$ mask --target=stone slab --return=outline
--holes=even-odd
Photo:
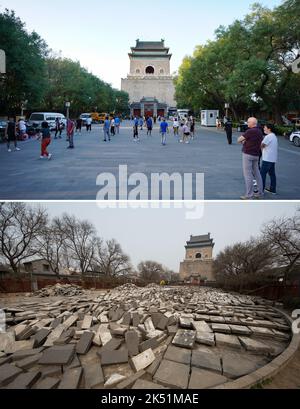
[[[191,363],[192,367],[196,367],[197,368],[210,370],[215,372],[222,373],[221,359],[219,355],[214,353],[210,353],[202,351],[194,350],[192,353],[192,358]]]
[[[213,323],[212,326],[212,330],[216,333],[220,333],[231,334],[231,330],[229,325],[225,324],[217,324]]]
[[[157,339],[156,338],[152,338],[152,339],[147,340],[143,342],[139,345],[139,352],[143,352],[150,348],[153,349],[157,348],[159,345],[159,343]]]
[[[91,347],[94,336],[94,333],[92,332],[85,332],[81,337],[79,341],[76,346],[76,353],[80,355],[83,355],[87,353]]]
[[[102,366],[108,365],[119,364],[127,363],[128,361],[128,350],[126,349],[122,349],[124,350],[110,351],[104,350],[101,354],[101,362]]]
[[[163,353],[160,353],[156,358],[154,362],[147,368],[146,369],[146,373],[152,378],[156,372],[160,365],[163,358]]]
[[[85,315],[81,328],[83,329],[81,330],[86,330],[90,329],[92,324],[93,318],[91,315]]]
[[[137,331],[128,331],[125,335],[125,340],[129,355],[131,357],[135,356],[139,354],[139,337]]]
[[[99,363],[96,363],[83,366],[84,375],[85,383],[85,388],[88,389],[93,389],[99,387],[104,386],[104,377],[103,373],[102,368],[99,361]]]
[[[242,335],[249,336],[253,333],[252,332],[247,326],[233,325],[229,325],[231,330],[231,333],[237,335]]]
[[[253,339],[248,337],[239,337],[240,343],[244,346],[246,350],[257,354],[272,354],[274,349],[270,346],[262,342]]]
[[[156,327],[156,328],[161,330],[165,330],[168,324],[169,320],[169,318],[164,315],[163,314]]]
[[[102,344],[104,347],[112,338],[112,336],[108,328],[108,325],[105,324],[101,324],[97,332],[97,334],[98,334]]]
[[[60,338],[62,334],[65,330],[65,326],[63,324],[59,324],[49,335],[47,338],[46,342],[44,344],[45,347],[49,347],[53,346],[54,342],[55,341]]]
[[[242,347],[237,336],[224,334],[220,333],[216,333],[215,335],[217,347],[227,347],[235,349],[242,349]]]
[[[34,384],[38,381],[41,375],[41,373],[37,371],[34,372],[22,373],[12,382],[5,388],[7,389],[20,390],[27,389],[31,389]]]
[[[196,336],[196,343],[209,346],[215,346],[215,334],[212,332],[207,333],[205,332],[201,332],[197,331]]]
[[[35,342],[34,341],[34,346],[37,347],[38,347],[43,344],[46,340],[52,329],[42,328],[35,334],[33,338]]]
[[[18,361],[15,364],[16,366],[24,370],[27,370],[31,368],[37,364],[42,356],[42,353],[39,354],[31,356],[28,357]]]
[[[5,386],[11,382],[19,375],[23,372],[22,369],[18,368],[15,366],[11,364],[5,364],[1,366],[0,367],[0,387],[3,386]]]
[[[42,390],[47,390],[56,389],[60,382],[60,380],[55,378],[47,377],[42,380],[36,385],[35,389]]]
[[[187,389],[189,380],[190,366],[166,360],[163,360],[160,365],[154,377],[155,381],[167,387],[177,389]]]
[[[251,331],[253,335],[253,336],[263,338],[275,338],[274,333],[271,329],[268,328],[258,327],[249,326],[249,328]]]
[[[164,359],[188,365],[190,365],[191,361],[191,355],[192,353],[190,349],[186,349],[177,347],[172,345],[170,345],[167,350],[164,356]]]
[[[119,383],[118,382],[117,389],[123,390],[124,389],[129,389],[136,381],[144,376],[145,376],[145,372],[143,369],[135,374],[128,377],[123,381]]]
[[[188,389],[193,390],[199,390],[212,388],[227,382],[227,378],[219,374],[214,373],[206,370],[196,368],[192,368],[192,371],[189,383]]]
[[[127,378],[123,375],[118,374],[114,374],[109,377],[109,379],[105,382],[104,387],[105,389],[109,389],[114,387],[118,384],[125,380]]]
[[[43,352],[43,354],[40,360],[39,359],[39,364],[44,365],[66,365],[70,363],[74,357],[75,351],[75,346],[73,345],[68,345],[66,346],[55,346],[51,347]]]
[[[196,332],[212,333],[213,332],[210,326],[204,321],[193,321],[192,325]]]
[[[120,347],[123,343],[124,342],[123,339],[113,338],[98,351],[99,355],[100,354],[104,351],[106,350],[109,351],[114,351],[120,348]]]
[[[132,388],[132,389],[139,390],[151,390],[168,389],[161,385],[145,380],[140,379],[136,381]]]
[[[179,347],[193,349],[195,343],[196,337],[196,331],[186,330],[178,330],[173,340],[172,344]]]
[[[194,322],[193,318],[188,318],[180,317],[179,321],[179,325],[181,328],[188,329],[192,329],[193,327],[193,320]]]
[[[65,372],[59,385],[58,389],[67,390],[74,390],[78,389],[82,376],[83,372],[83,368],[76,368]]]
[[[255,360],[248,359],[244,357],[240,354],[223,354],[222,360],[223,364],[223,375],[227,377],[232,379],[236,379],[241,377],[252,373],[258,369],[258,366]]]
[[[155,356],[152,350],[153,349],[149,349],[143,352],[138,355],[131,358],[130,362],[135,371],[138,372],[145,369],[151,365],[155,360]]]

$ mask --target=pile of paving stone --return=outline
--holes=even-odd
[[[204,288],[175,287],[141,288],[125,285],[113,291],[94,294],[84,294],[68,298],[63,296],[59,299],[26,299],[0,306],[6,312],[7,332],[0,335],[0,388],[19,389],[25,388],[40,389],[106,389],[161,389],[165,388],[198,389],[212,388],[251,373],[267,364],[284,351],[290,342],[291,328],[284,316],[263,299],[227,293],[219,290]]]
[[[138,288],[135,284],[129,283],[122,285],[114,289],[114,291],[122,291],[126,290],[130,291],[138,289]]]
[[[34,293],[33,295],[39,297],[65,296],[68,297],[76,296],[80,295],[84,293],[84,290],[79,286],[71,284],[61,284],[57,284],[52,286],[48,286]]]

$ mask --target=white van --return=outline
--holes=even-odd
[[[28,122],[28,126],[33,126],[37,128],[41,128],[41,124],[44,122],[47,122],[51,130],[55,129],[56,127],[56,118],[59,118],[61,123],[65,126],[67,121],[64,115],[59,113],[52,113],[38,112],[36,113],[32,113]]]

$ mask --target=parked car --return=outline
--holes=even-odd
[[[242,121],[238,124],[237,131],[240,132],[246,132],[248,129],[248,125],[246,121]]]
[[[7,125],[7,121],[1,120],[0,121],[0,140],[3,141],[5,136],[5,130]]]
[[[92,119],[92,115],[89,113],[85,113],[80,115],[80,120],[81,118],[83,122],[83,126],[86,126],[86,121],[89,117],[90,118]]]
[[[294,131],[296,132],[292,132],[290,136],[290,141],[294,143],[293,144],[297,147],[300,147],[300,131]]]
[[[56,127],[56,118],[59,118],[64,127],[66,126],[66,119],[64,115],[59,113],[47,113],[39,112],[37,113],[32,113],[29,119],[28,123],[28,127],[30,128],[41,129],[41,125],[43,122],[47,122],[51,130],[54,130]]]

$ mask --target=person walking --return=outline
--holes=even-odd
[[[120,133],[120,129],[121,121],[118,115],[115,119],[115,123],[116,133],[118,134]]]
[[[140,130],[143,131],[144,120],[141,116],[139,119],[139,122]]]
[[[133,126],[133,140],[135,141],[139,141],[139,134],[138,130],[139,126],[139,120],[136,116],[134,119]]]
[[[57,139],[57,135],[59,134],[59,139],[62,139],[62,125],[61,120],[57,117],[55,120],[55,138],[53,139]]]
[[[18,124],[19,135],[21,140],[24,140],[26,137],[26,131],[27,129],[26,124],[23,118],[20,118]]]
[[[275,128],[273,124],[267,124],[264,128],[264,132],[266,135],[262,143],[262,160],[261,173],[264,191],[268,192],[276,196],[277,190],[277,180],[276,175],[275,168],[278,158],[278,141],[277,137],[275,133]],[[271,181],[270,188],[266,188],[266,176],[269,174]]]
[[[233,126],[233,124],[230,118],[226,118],[226,120],[224,128],[226,132],[228,143],[230,145],[232,145]]]
[[[86,126],[87,132],[92,131],[92,118],[90,117],[89,116],[86,120]]]
[[[109,143],[111,141],[110,130],[110,123],[109,116],[106,116],[106,118],[104,122],[103,128],[104,136],[104,142],[107,142],[108,139]]]
[[[148,135],[152,136],[153,125],[153,121],[151,117],[148,117],[146,121],[147,129],[147,137]]]
[[[67,135],[69,143],[68,149],[74,149],[74,140],[75,122],[73,120],[69,119],[67,121]]]
[[[76,134],[77,132],[81,133],[82,129],[82,125],[83,121],[81,118],[78,118],[76,121]]]
[[[186,121],[183,126],[182,129],[182,138],[181,142],[184,143],[189,144],[190,130],[188,126],[188,122]]]
[[[15,151],[20,151],[20,148],[18,148],[17,143],[16,124],[16,123],[13,117],[9,117],[5,131],[5,138],[7,141],[7,149],[10,154],[12,151],[10,147],[10,143],[13,142],[15,147]]]
[[[252,117],[247,120],[248,126],[248,130],[238,140],[239,143],[243,145],[243,171],[245,182],[246,188],[246,192],[244,196],[241,196],[241,200],[247,200],[258,199],[263,197],[263,183],[261,175],[259,168],[259,160],[263,138],[262,132],[259,128],[257,118]],[[254,177],[257,183],[257,195],[254,194],[254,190],[253,177]]]
[[[112,136],[115,136],[115,120],[116,119],[112,118],[110,124],[110,132]]]
[[[44,121],[41,126],[41,130],[39,135],[38,140],[41,139],[41,154],[40,159],[43,159],[48,158],[49,161],[52,157],[52,153],[51,155],[47,150],[47,149],[51,142],[51,134],[48,122]]]
[[[174,136],[179,136],[179,121],[177,117],[174,117],[173,124],[173,128]]]
[[[164,146],[166,146],[166,136],[169,131],[169,126],[165,118],[162,118],[162,120],[160,124],[160,129],[162,144]]]

